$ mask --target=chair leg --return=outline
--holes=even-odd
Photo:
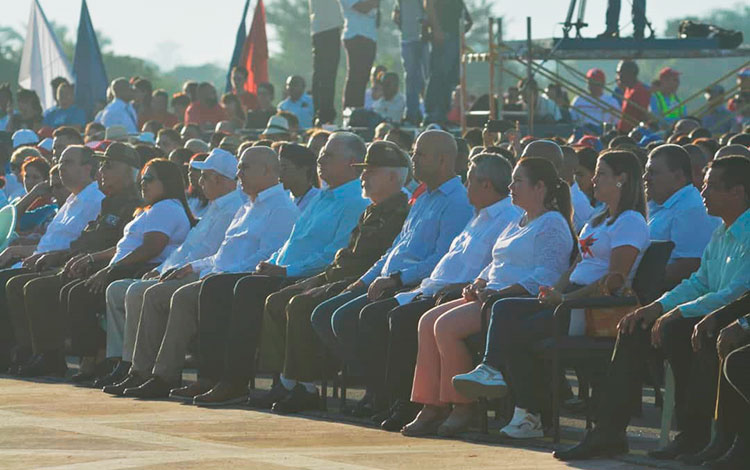
[[[327,380],[322,380],[321,385],[321,410],[326,411],[327,411],[327,405],[328,385]]]
[[[554,443],[557,444],[560,440],[560,400],[561,386],[559,378],[559,375],[561,371],[559,364],[559,357],[557,351],[554,352],[552,363],[552,379],[553,383],[552,387],[553,391],[552,410],[553,427]]]
[[[478,408],[480,419],[480,429],[482,434],[488,434],[488,405],[486,397],[480,397],[478,400]]]
[[[344,408],[346,404],[346,399],[347,385],[346,383],[347,379],[346,368],[344,367],[341,372],[340,395],[340,409]]]
[[[665,361],[665,384],[664,403],[662,409],[660,439],[660,445],[665,446],[669,441],[669,434],[671,429],[674,405],[674,377],[669,363]]]

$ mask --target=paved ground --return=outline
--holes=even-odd
[[[242,409],[202,409],[169,401],[142,401],[108,396],[99,391],[60,383],[25,381],[0,376],[0,469],[184,469],[259,469],[270,470],[293,469],[337,470],[412,469],[558,469],[567,468],[627,470],[652,467],[653,462],[643,462],[639,451],[619,461],[595,461],[571,465],[557,462],[550,456],[550,440],[527,443],[525,448],[499,443],[496,436],[466,435],[467,440],[427,439],[410,439],[357,423],[335,422],[321,413],[300,417],[285,417]]]

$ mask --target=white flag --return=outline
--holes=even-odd
[[[55,105],[55,99],[50,83],[53,78],[60,76],[65,78],[72,82],[73,78],[69,61],[64,54],[61,46],[46,18],[38,1],[34,0],[32,4],[19,72],[18,82],[21,87],[36,91],[42,105],[45,110]]]

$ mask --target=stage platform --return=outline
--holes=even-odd
[[[345,417],[337,413],[338,400],[330,399],[328,412],[313,412],[297,416],[283,416],[241,408],[204,409],[167,400],[149,401],[111,397],[98,390],[74,386],[59,380],[22,380],[0,375],[0,469],[108,470],[127,469],[160,469],[203,470],[216,469],[407,470],[476,469],[552,470],[567,468],[621,470],[656,468],[676,469],[681,467],[648,460],[644,450],[655,447],[657,430],[653,428],[653,406],[647,406],[642,421],[631,428],[632,453],[615,460],[601,460],[566,464],[555,460],[550,452],[554,447],[549,437],[510,445],[497,434],[498,423],[491,422],[491,434],[485,435],[475,432],[466,433],[459,439],[406,438],[398,434],[381,431],[368,421]],[[581,438],[584,426],[580,417],[569,416],[563,419],[563,446]],[[271,381],[261,378],[257,386],[267,389]],[[350,399],[360,398],[362,391],[350,390]]]

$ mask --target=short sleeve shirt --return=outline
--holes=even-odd
[[[111,265],[119,261],[142,245],[145,233],[154,232],[160,232],[168,236],[169,240],[166,246],[161,253],[148,262],[161,263],[184,241],[191,227],[189,220],[181,203],[175,199],[166,199],[158,202],[148,209],[140,213],[125,227],[123,236],[117,244],[115,255],[109,265]]]
[[[582,230],[579,240],[579,249],[581,256],[581,260],[576,266],[570,276],[570,282],[581,285],[589,285],[599,280],[609,272],[611,254],[614,249],[623,246],[633,246],[640,252],[629,274],[628,281],[631,281],[645,250],[650,245],[650,235],[648,226],[642,214],[632,210],[628,210],[619,215],[612,224],[608,224],[609,220],[602,221],[598,226],[593,226],[591,222],[587,223]]]

